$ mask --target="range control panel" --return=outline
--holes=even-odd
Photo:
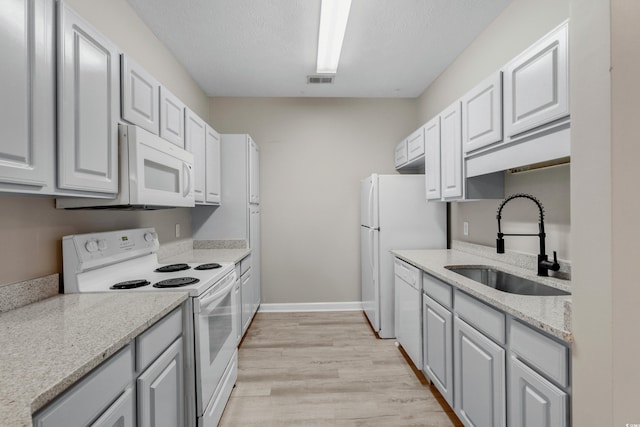
[[[70,262],[75,264],[74,271],[79,272],[122,261],[157,252],[159,245],[158,237],[154,228],[143,228],[67,236],[63,237],[63,259],[66,265]]]

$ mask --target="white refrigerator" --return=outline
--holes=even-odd
[[[374,174],[361,181],[361,268],[362,306],[373,328],[381,338],[395,338],[394,317],[394,281],[393,258],[389,250],[398,249],[446,249],[447,222],[446,217],[446,203],[426,201],[425,176],[416,174],[410,175],[380,175]]]

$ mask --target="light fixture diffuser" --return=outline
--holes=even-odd
[[[327,73],[336,74],[337,70],[343,41],[349,14],[351,4],[351,0],[321,0],[321,11],[319,31],[317,61],[317,66],[316,73],[321,74]]]

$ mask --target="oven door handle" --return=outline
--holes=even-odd
[[[233,272],[227,276],[223,281],[229,283],[224,283],[222,289],[217,290],[210,295],[204,297],[198,301],[197,313],[201,312],[200,308],[206,306],[219,299],[230,291],[233,287],[235,283],[235,273]]]

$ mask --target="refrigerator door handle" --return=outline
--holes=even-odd
[[[373,178],[369,189],[368,208],[369,219],[368,224],[371,227],[375,227],[376,224],[373,223],[373,210],[374,208],[373,203],[374,187],[374,183]]]
[[[375,272],[374,261],[374,246],[373,248],[374,242],[374,230],[369,230],[369,259],[372,272],[373,273]]]

